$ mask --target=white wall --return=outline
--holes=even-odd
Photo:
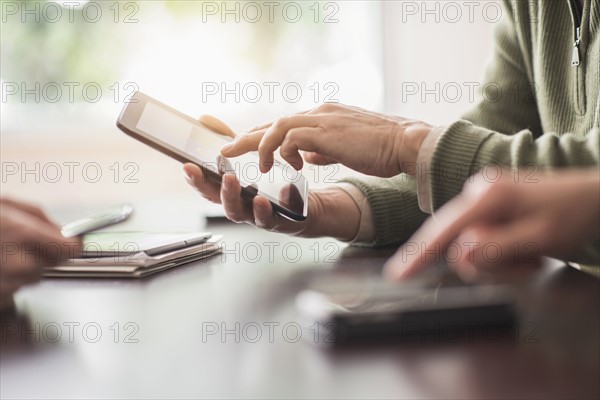
[[[486,61],[492,49],[493,30],[499,17],[500,5],[499,1],[383,1],[384,58],[386,90],[385,96],[386,112],[424,120],[436,124],[442,124],[452,121],[473,104],[469,87],[482,79]],[[433,90],[423,98],[423,89]]]

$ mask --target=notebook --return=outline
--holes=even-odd
[[[67,261],[61,265],[44,268],[43,276],[48,277],[89,278],[141,278],[196,261],[221,253],[220,241],[223,235],[213,235],[209,233],[173,233],[167,234],[139,232],[104,232],[86,235],[84,239],[84,251],[80,258],[72,259]]]

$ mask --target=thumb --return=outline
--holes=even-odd
[[[198,120],[210,129],[222,135],[230,137],[235,139],[236,135],[235,132],[226,124],[217,118],[213,116],[209,115],[201,115]]]

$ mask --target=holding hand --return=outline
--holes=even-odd
[[[227,174],[223,175],[221,184],[208,180],[198,165],[188,163],[183,166],[187,182],[206,199],[214,203],[222,204],[227,218],[236,223],[248,223],[266,230],[304,237],[330,236],[345,240],[352,240],[358,229],[360,214],[353,200],[341,189],[334,188],[308,191],[308,215],[305,221],[297,222],[286,219],[274,211],[270,202],[262,196],[255,196],[251,201],[241,198],[242,187],[234,174]],[[235,137],[233,131],[222,122],[211,116],[201,116],[200,121],[216,132],[226,136]]]
[[[2,258],[0,262],[0,308],[5,309],[13,305],[12,295],[19,287],[39,280],[43,267],[56,264],[76,255],[81,252],[82,244],[80,238],[64,238],[61,234],[60,227],[52,222],[39,208],[30,205],[1,197],[0,202],[0,233],[2,252]]]

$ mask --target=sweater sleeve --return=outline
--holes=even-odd
[[[421,211],[418,204],[415,178],[406,174],[401,174],[392,178],[376,178],[372,177],[360,178],[350,178],[342,180],[358,187],[366,197],[371,210],[375,232],[375,239],[371,242],[353,244],[365,246],[382,246],[404,242],[416,231],[429,215]]]
[[[444,128],[436,143],[428,166],[427,177],[430,209],[435,211],[461,191],[464,184],[473,174],[485,168],[491,174],[497,173],[501,168],[523,168],[525,173],[537,173],[539,169],[599,165],[599,128],[595,125],[585,132],[544,132],[537,103],[547,104],[549,100],[541,96],[537,99],[538,92],[534,84],[531,27],[522,21],[528,21],[522,15],[529,15],[531,2],[514,2],[506,0],[503,18],[496,28],[493,55],[481,89],[481,101],[460,120]],[[427,216],[419,207],[416,191],[416,181],[411,177],[401,175],[388,179],[367,178],[346,180],[359,188],[366,196],[372,209],[376,238],[372,245],[380,245],[405,241],[421,224]],[[546,82],[554,81],[552,96],[556,95],[556,90],[569,90],[568,84],[561,83],[565,76],[557,76],[561,70],[553,62],[545,66]],[[553,8],[554,18],[565,18],[560,8]],[[560,114],[556,116],[563,121],[571,121],[573,116]],[[600,82],[591,79],[589,84],[600,87]],[[566,122],[563,126],[574,126]],[[547,2],[539,6],[548,6]]]
[[[432,199],[431,184],[434,177],[427,170],[425,176],[420,169],[417,178],[421,186],[428,190],[427,203],[419,207],[416,179],[404,174],[389,179],[371,178],[356,178],[343,180],[357,186],[366,196],[372,211],[376,240],[362,245],[384,245],[406,241],[429,215],[422,210],[431,210]],[[497,75],[510,75],[505,81],[527,82],[520,60],[514,60],[519,56],[516,48],[507,44],[515,39],[510,32],[510,20],[496,31],[496,54],[492,63],[492,72],[488,72],[488,78]],[[517,115],[512,114],[516,119],[508,123],[508,118],[492,117],[491,107],[499,105],[482,103],[466,117],[487,127],[505,132],[520,126],[529,126],[540,131],[540,123],[535,104],[530,104],[524,109],[520,109]],[[445,201],[459,190],[471,169],[467,162],[467,168],[450,187],[444,188],[443,196],[435,198],[437,204],[442,197]],[[472,154],[478,149],[491,130],[484,130],[478,135],[473,135],[460,145]],[[511,107],[510,102],[502,105],[502,114],[507,115]],[[437,145],[430,153],[434,154],[441,146]],[[466,126],[468,122],[462,122],[458,127]],[[447,135],[448,129],[445,129],[441,135]],[[456,151],[460,151],[462,147],[456,147]],[[503,60],[500,64],[497,68],[496,63]],[[529,85],[524,85],[526,91]]]
[[[435,211],[461,191],[465,181],[476,172],[489,168],[489,174],[493,176],[498,168],[523,169],[533,175],[543,168],[579,167],[599,165],[599,127],[597,122],[586,124],[591,127],[586,131],[572,132],[544,132],[538,107],[541,103],[548,107],[548,98],[536,98],[537,92],[533,72],[532,28],[525,17],[532,13],[530,2],[516,2],[505,0],[503,18],[495,30],[495,47],[490,65],[486,72],[479,103],[460,120],[447,127],[438,139],[429,164],[428,179],[430,208]],[[543,72],[545,85],[553,84],[557,92],[553,92],[553,96],[564,96],[564,91],[570,92],[569,80],[563,69],[555,65],[545,65]],[[572,121],[574,116],[564,107],[556,110],[556,120]],[[596,78],[590,76],[587,84],[599,87],[600,83]],[[552,15],[560,14],[561,10],[552,4]],[[562,126],[576,126],[569,123]]]
[[[545,99],[537,99],[530,71],[534,68],[527,63],[531,60],[523,56],[530,50],[523,36],[529,35],[527,25],[516,28],[515,13],[524,13],[523,4],[506,2],[506,17],[496,32],[494,57],[485,77],[486,85],[502,90],[504,95],[492,97],[483,93],[482,100],[460,120],[448,126],[438,139],[429,164],[428,179],[430,208],[435,211],[460,192],[466,180],[478,171],[492,181],[508,167],[515,179],[535,181],[535,175],[545,169],[589,167],[600,165],[600,129],[596,116],[589,129],[576,132],[544,132],[538,110],[538,102]],[[599,238],[593,237],[569,260],[596,264],[600,261],[599,252]],[[557,110],[559,118],[565,120],[573,118],[567,111]],[[599,87],[598,77],[590,77],[588,84]],[[561,77],[554,75],[553,82],[561,83]],[[567,87],[563,83],[563,89],[569,91]]]
[[[429,175],[431,209],[436,210],[460,192],[463,185],[471,175],[479,171],[491,180],[497,179],[502,172],[500,168],[509,168],[513,170],[522,170],[520,179],[534,179],[536,174],[545,169],[567,167],[584,167],[597,166],[600,161],[600,129],[594,128],[583,137],[569,133],[560,134],[546,133],[536,139],[531,131],[525,130],[513,135],[507,135],[474,125],[467,121],[458,121],[448,127],[439,139],[431,159]]]

